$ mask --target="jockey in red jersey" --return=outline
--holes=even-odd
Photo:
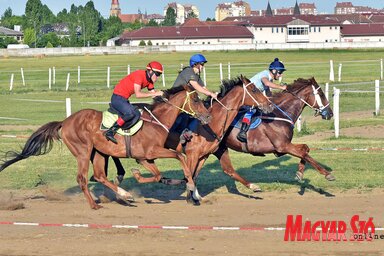
[[[157,80],[159,76],[163,73],[163,65],[156,61],[152,61],[146,66],[146,70],[138,70],[133,72],[124,78],[115,86],[111,100],[111,107],[119,112],[119,117],[117,121],[106,131],[105,136],[106,138],[116,144],[117,144],[117,140],[114,137],[116,131],[120,128],[126,123],[136,119],[140,113],[130,104],[129,99],[133,94],[138,98],[145,98],[149,97],[162,96],[164,92],[160,91],[156,92],[154,89],[154,84]],[[140,91],[144,88],[147,88],[149,92],[144,92]]]

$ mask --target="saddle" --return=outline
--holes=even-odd
[[[143,111],[142,109],[137,109],[136,107],[136,109],[140,114],[135,116],[135,118],[130,121],[125,123],[121,128],[117,130],[117,134],[125,136],[132,136],[139,131],[143,124],[143,120],[139,119]],[[117,120],[119,116],[119,112],[110,106],[109,110],[104,111],[102,115],[102,121],[100,126],[100,130],[106,130],[110,128]]]
[[[244,116],[244,115],[252,108],[248,106],[245,106],[241,107],[237,115],[231,124],[231,126],[239,129],[241,128],[242,120]],[[258,109],[254,109],[254,113],[252,114],[250,128],[248,129],[255,129],[261,124],[262,120],[261,118],[262,114]]]

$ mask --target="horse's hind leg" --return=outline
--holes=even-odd
[[[335,180],[335,177],[318,163],[317,161],[312,158],[309,154],[310,149],[309,148],[306,144],[288,144],[286,148],[286,153],[290,154],[297,157],[301,159],[301,160],[298,167],[298,171],[296,175],[299,180],[303,179],[303,175],[305,167],[305,163],[307,162],[311,164],[318,172],[324,175],[327,180],[331,181]]]
[[[98,152],[96,152],[94,156],[93,162],[94,176],[96,180],[104,185],[109,188],[116,193],[117,196],[126,201],[134,201],[133,196],[128,192],[114,184],[108,180],[105,174],[105,170],[104,169],[106,158]]]
[[[153,161],[143,160],[138,161],[143,165],[143,167],[151,172],[153,176],[151,177],[143,177],[138,169],[132,169],[132,173],[135,179],[140,183],[151,183],[158,182],[161,180],[162,176],[159,170]]]

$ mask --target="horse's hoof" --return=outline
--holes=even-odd
[[[333,181],[337,179],[331,174],[326,175],[325,178],[329,181]]]
[[[303,173],[299,172],[296,172],[296,176],[295,179],[300,183],[304,182],[303,181]]]
[[[123,175],[119,175],[115,177],[114,182],[115,185],[118,186],[121,184],[124,178],[124,176]]]
[[[200,201],[195,199],[193,195],[193,191],[188,191],[187,193],[186,200],[188,204],[191,204],[195,206],[199,206],[200,205]]]
[[[103,208],[103,206],[99,205],[95,203],[95,204],[90,207],[94,210],[97,210],[101,208]]]
[[[251,189],[254,193],[258,193],[263,192],[262,189],[257,185],[252,183],[249,185],[249,189]]]

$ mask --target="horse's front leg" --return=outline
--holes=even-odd
[[[229,151],[227,147],[223,148],[222,146],[218,151],[214,152],[214,154],[218,159],[220,162],[223,172],[228,175],[233,179],[239,182],[254,192],[262,192],[261,188],[256,184],[252,183],[251,183],[237,173],[234,168],[231,162],[229,155]]]
[[[129,202],[133,202],[134,200],[133,196],[128,192],[114,184],[108,180],[105,174],[104,165],[105,167],[105,162],[107,158],[96,151],[93,159],[93,163],[94,177],[96,180],[104,185],[109,188],[116,193],[117,197],[125,201]]]

